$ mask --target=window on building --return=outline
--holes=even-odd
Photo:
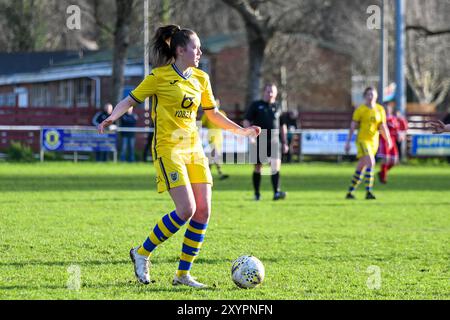
[[[85,79],[78,79],[74,80],[75,94],[75,98],[77,107],[89,107],[91,101],[92,91],[92,81],[89,79],[83,78]]]
[[[73,104],[73,82],[69,80],[67,81],[60,81],[58,84],[58,91],[57,95],[56,106],[61,107],[65,107],[70,108]]]
[[[16,95],[13,93],[1,93],[0,96],[0,106],[8,107],[12,107],[16,106]]]
[[[92,80],[85,78],[77,79],[37,84],[31,86],[29,99],[31,107],[57,107],[72,108],[76,104],[77,107],[89,107],[95,100],[95,89],[94,91]]]
[[[31,108],[32,107],[43,107],[47,106],[46,103],[46,86],[41,84],[37,84],[32,86],[31,86],[29,99]]]
[[[58,88],[55,83],[48,82],[50,83],[33,84],[30,88],[29,93],[29,103],[31,107],[52,107],[59,106],[58,102],[57,91]]]

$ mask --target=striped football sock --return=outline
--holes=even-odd
[[[179,265],[178,269],[176,273],[178,277],[189,274],[192,266],[193,262],[198,255],[203,242],[208,224],[202,224],[191,220],[187,228],[185,233]]]
[[[374,181],[374,174],[372,170],[372,168],[366,168],[365,176],[365,180],[366,190],[367,192],[371,192],[373,187]]]
[[[138,250],[138,254],[148,256],[150,256],[153,250],[160,244],[169,238],[179,230],[185,223],[182,219],[178,217],[175,211],[174,211],[164,216],[161,220],[160,219],[149,236]]]
[[[356,170],[354,176],[353,176],[351,184],[348,190],[349,193],[353,193],[361,182],[362,182],[362,172],[358,170]]]

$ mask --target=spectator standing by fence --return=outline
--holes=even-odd
[[[120,161],[124,161],[133,162],[135,161],[135,137],[136,133],[131,131],[122,131],[121,134],[122,143],[121,144],[121,150]],[[133,107],[131,107],[121,118],[120,124],[122,128],[127,129],[131,129],[135,128],[137,123],[138,117],[133,111]]]
[[[111,115],[113,110],[113,107],[111,103],[106,103],[104,106],[102,111],[97,112],[94,116],[92,120],[92,124],[96,127]],[[107,161],[108,157],[108,152],[106,151],[97,151],[96,154],[96,161],[100,161],[103,162]]]
[[[298,127],[297,123],[298,117],[298,111],[296,110],[290,110],[282,116],[281,123],[286,125],[287,129],[287,146],[288,144],[287,153],[283,155],[283,162],[288,162],[289,164],[292,160],[292,146],[294,135],[294,131],[299,128]]]

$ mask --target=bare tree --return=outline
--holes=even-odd
[[[450,89],[450,61],[449,57],[450,41],[450,31],[448,27],[448,14],[450,14],[450,1],[444,0],[431,0],[426,2],[415,0],[409,0],[407,10],[407,48],[406,53],[407,69],[406,76],[409,84],[420,103],[438,105],[444,101]]]
[[[124,73],[128,48],[130,41],[130,26],[132,18],[133,7],[135,3],[134,0],[116,0],[116,21],[114,33],[114,44],[112,76],[112,100],[113,104],[117,104],[122,98],[122,93],[124,82]]]
[[[261,3],[258,1],[224,0],[223,0],[222,1],[236,10],[241,16],[244,22],[247,34],[247,39],[249,51],[248,89],[246,99],[246,105],[248,105],[259,96],[261,84],[261,72],[264,60],[264,53],[268,43],[274,35],[276,30],[274,25],[270,25],[270,16],[263,15],[258,8]]]
[[[249,70],[248,79],[249,87],[246,102],[248,103],[259,95],[261,82],[261,72],[265,59],[269,55],[271,69],[278,67],[273,63],[276,59],[280,66],[284,59],[298,60],[296,72],[301,68],[305,75],[311,75],[310,79],[315,76],[318,82],[323,81],[327,72],[319,69],[327,66],[325,64],[315,65],[311,63],[314,59],[313,47],[304,45],[313,41],[330,44],[341,52],[346,51],[349,55],[354,53],[353,48],[359,45],[354,39],[351,49],[343,40],[353,35],[356,26],[361,30],[367,31],[366,24],[366,8],[362,2],[370,2],[370,0],[357,1],[351,0],[350,7],[347,1],[327,1],[321,2],[310,0],[221,0],[237,11],[244,21],[247,36],[249,51]],[[291,42],[285,36],[291,34]],[[316,75],[322,75],[321,80]],[[297,80],[296,85],[302,85]],[[345,46],[349,50],[342,50]],[[274,54],[267,55],[268,51]],[[360,54],[366,58],[368,55]]]
[[[163,24],[176,24],[186,28],[192,29],[198,33],[201,38],[205,38],[210,36],[214,36],[220,33],[227,34],[244,31],[244,26],[240,17],[236,12],[230,10],[229,6],[224,3],[220,0],[154,0],[150,2],[151,22],[155,29]]]
[[[367,12],[368,6],[375,5],[381,6],[381,0],[348,0],[344,1],[331,1],[329,6],[322,11],[322,23],[318,26],[317,37],[345,49],[352,55],[353,61],[353,69],[355,74],[367,76],[378,74],[379,48],[380,42],[378,29],[369,29],[367,26],[367,20],[369,16]],[[390,30],[393,25],[393,16],[390,4],[388,1],[389,15],[385,19]],[[392,47],[394,42],[393,33],[390,33]]]
[[[0,17],[3,42],[3,48],[7,51],[21,51],[23,52],[32,51],[37,47],[41,37],[40,31],[42,30],[43,20],[36,14],[42,4],[33,0],[22,0],[12,1],[2,0],[0,3]]]
[[[330,110],[335,108],[350,107],[350,100],[341,96],[341,92],[349,92],[351,77],[351,57],[350,53],[330,43],[324,42],[316,38],[302,34],[277,34],[268,45],[265,52],[266,58],[263,68],[264,77],[273,81],[281,82],[281,67],[286,68],[286,83],[284,87],[280,86],[282,91],[286,92],[286,101],[288,109],[309,110]],[[336,105],[330,106],[326,101],[334,101]]]

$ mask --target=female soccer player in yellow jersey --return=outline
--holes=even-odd
[[[376,103],[377,97],[377,93],[376,89],[372,87],[367,87],[364,92],[365,104],[361,105],[354,111],[348,137],[345,146],[346,154],[350,149],[350,142],[354,131],[358,128],[358,133],[356,141],[358,164],[346,197],[348,199],[353,199],[355,198],[353,193],[364,178],[366,187],[366,199],[376,199],[372,192],[374,177],[375,156],[378,150],[379,138],[379,131],[386,141],[389,149],[392,147],[392,143],[386,121],[386,114],[384,108],[380,105]],[[363,172],[365,168],[365,173]]]
[[[173,285],[185,285],[198,288],[207,287],[190,276],[191,265],[199,252],[203,242],[211,211],[212,179],[207,159],[202,148],[196,124],[196,115],[200,105],[211,122],[221,128],[243,136],[254,137],[259,135],[261,128],[256,126],[243,128],[232,121],[217,110],[208,74],[197,69],[202,52],[199,38],[195,32],[175,25],[168,25],[158,29],[153,39],[152,58],[153,71],[130,94],[116,106],[111,116],[101,123],[98,128],[100,133],[112,123],[118,119],[131,107],[141,103],[148,97],[152,97],[152,117],[155,127],[152,149],[152,153],[156,170],[157,190],[161,192],[168,191],[175,205],[175,210],[163,216],[157,223],[143,244],[131,249],[130,256],[134,264],[134,270],[138,281],[144,284],[150,284],[149,269],[149,259],[154,249],[178,231],[188,221],[178,268],[173,280]]]

